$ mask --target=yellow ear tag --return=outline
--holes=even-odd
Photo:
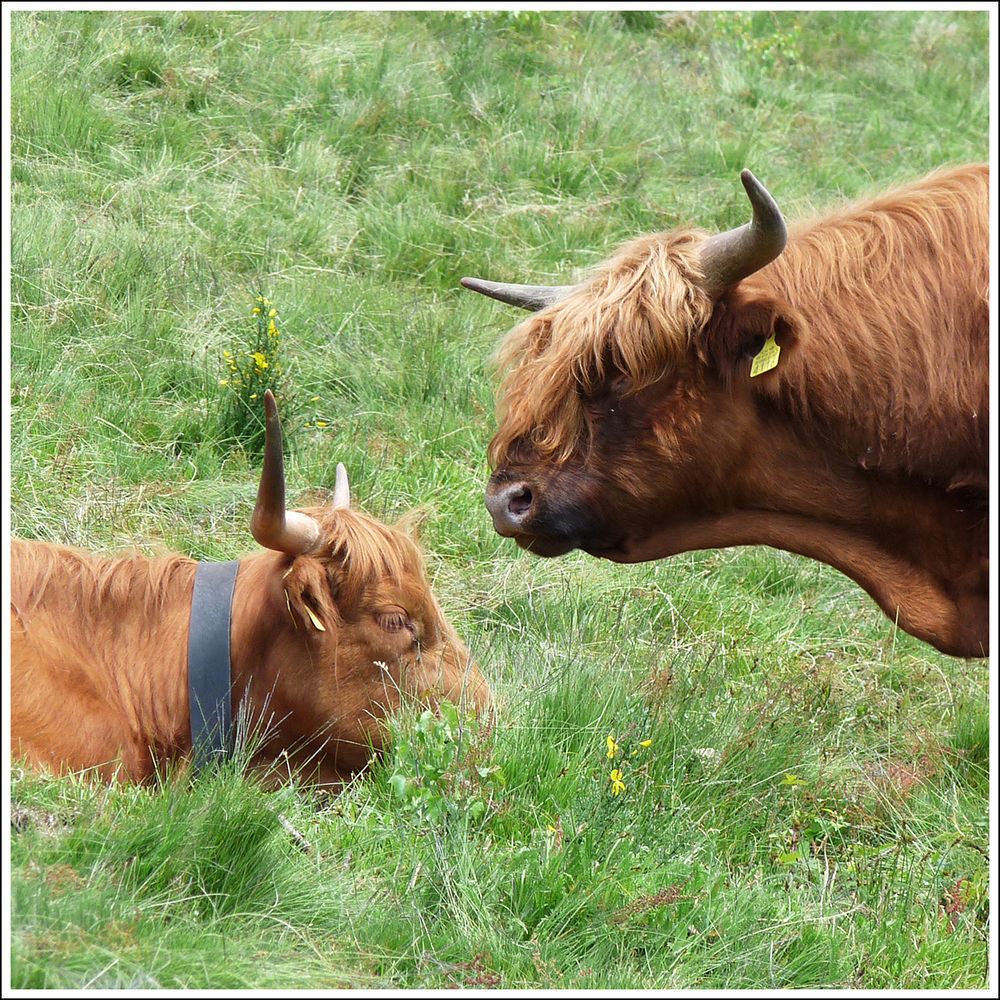
[[[750,372],[751,378],[771,370],[776,367],[779,358],[780,348],[772,334],[765,342],[758,354],[754,357]]]
[[[320,631],[326,631],[324,626],[317,617],[310,607],[304,604],[305,609],[316,629]]]

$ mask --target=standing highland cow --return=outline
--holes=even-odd
[[[493,471],[486,500],[497,531],[540,555],[556,556],[575,548],[622,563],[651,560],[694,549],[763,543],[832,564],[859,583],[900,627],[949,654],[985,656],[988,642],[988,168],[968,166],[934,173],[922,181],[793,228],[789,234],[774,199],[747,170],[741,176],[753,209],[753,222],[718,236],[690,229],[643,237],[626,245],[590,279],[570,287],[527,286],[463,279],[464,286],[536,313],[509,334],[499,354],[506,372],[499,394],[499,428],[488,450]]]

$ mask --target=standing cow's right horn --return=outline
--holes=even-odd
[[[714,296],[770,263],[780,255],[787,241],[787,230],[780,210],[771,195],[749,170],[744,169],[740,176],[752,206],[752,221],[738,228],[709,238],[702,247],[701,265],[706,277],[705,289]]]
[[[282,451],[282,434],[276,403],[271,390],[264,393],[265,413],[265,453],[256,506],[251,521],[252,535],[262,546],[292,555],[305,554],[315,549],[321,538],[320,526],[315,519],[304,513],[285,510],[285,486]]]
[[[530,311],[538,311],[556,303],[568,296],[577,286],[573,285],[559,286],[540,286],[504,283],[469,277],[464,277],[460,280],[462,286],[502,302]]]

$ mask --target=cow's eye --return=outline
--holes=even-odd
[[[613,406],[615,401],[629,394],[633,391],[633,380],[628,375],[622,374],[618,374],[611,379],[608,387],[609,403]]]
[[[393,632],[397,632],[406,629],[413,630],[413,624],[404,611],[396,608],[381,611],[376,614],[376,619],[380,627],[386,631]]]

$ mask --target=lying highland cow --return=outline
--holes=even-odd
[[[464,286],[537,313],[510,333],[499,354],[506,373],[499,395],[500,426],[488,450],[493,473],[485,499],[497,531],[539,555],[556,556],[575,548],[619,562],[646,561],[696,549],[759,543],[809,556],[836,567],[859,583],[900,627],[949,654],[985,656],[988,643],[988,345],[989,227],[987,166],[968,166],[934,173],[925,180],[795,227],[789,235],[774,199],[747,170],[741,176],[753,209],[753,222],[721,235],[685,230],[639,238],[623,248],[589,280],[569,287],[509,285],[466,278]]]
[[[334,501],[325,508],[286,512],[280,426],[273,397],[266,393],[267,435],[263,472],[251,528],[255,539],[270,550],[240,559],[235,584],[207,577],[196,585],[196,561],[183,556],[103,558],[75,549],[39,542],[13,541],[11,552],[12,754],[60,772],[94,768],[106,779],[148,779],[163,763],[192,755],[208,756],[231,740],[227,730],[241,700],[249,722],[267,735],[254,762],[282,775],[294,771],[319,782],[337,782],[362,768],[384,737],[380,720],[405,697],[442,698],[480,710],[489,702],[488,687],[428,587],[418,546],[403,529],[388,527],[350,507],[346,475],[339,465]],[[192,592],[203,589],[203,600],[192,608]],[[220,687],[231,694],[210,705]],[[200,564],[214,573],[227,564]]]

